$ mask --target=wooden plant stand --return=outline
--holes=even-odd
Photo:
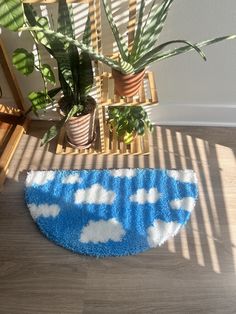
[[[56,152],[58,154],[114,154],[124,154],[122,155],[132,154],[136,155],[143,154],[149,154],[149,135],[147,131],[144,136],[137,136],[131,144],[126,144],[121,140],[118,139],[116,133],[111,131],[107,122],[106,115],[107,117],[106,111],[108,106],[149,106],[157,103],[158,100],[155,85],[154,77],[152,72],[147,72],[137,96],[131,97],[126,97],[122,98],[116,95],[114,91],[114,82],[111,73],[104,72],[99,78],[100,79],[101,95],[101,101],[98,105],[98,110],[97,133],[94,145],[88,149],[76,149],[71,147],[67,142],[64,127],[61,131],[58,138]]]
[[[127,97],[121,98],[116,95],[114,89],[114,81],[111,73],[104,72],[102,67],[96,64],[96,87],[99,92],[98,107],[98,116],[96,140],[92,148],[86,149],[77,149],[73,148],[67,143],[66,139],[65,128],[62,129],[58,137],[56,149],[56,154],[113,154],[111,155],[120,154],[126,155],[127,154],[149,154],[149,134],[147,130],[144,136],[137,136],[131,144],[125,144],[122,140],[118,139],[116,133],[110,130],[107,121],[107,106],[150,106],[158,103],[158,99],[153,72],[147,72],[137,95],[133,97]],[[92,43],[94,48],[98,51],[102,51],[101,34],[101,23],[100,4],[99,0],[89,0],[88,3],[92,26]],[[129,0],[129,12],[128,35],[129,45],[131,48],[133,39],[136,16],[137,0]]]
[[[23,104],[23,98],[13,72],[12,72],[9,60],[5,49],[3,43],[0,38],[0,63],[11,90],[17,106],[16,108],[12,108],[2,103],[0,98],[0,190],[1,190],[7,174],[9,165],[14,153],[23,134],[26,130],[28,125],[29,120],[25,118],[23,113],[24,109]]]

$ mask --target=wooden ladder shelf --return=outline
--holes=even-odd
[[[11,90],[16,104],[16,108],[10,107],[4,104],[0,104],[0,190],[1,190],[7,174],[9,167],[10,162],[18,145],[21,138],[23,134],[26,130],[28,125],[29,120],[25,118],[23,113],[24,109],[23,104],[23,97],[21,93],[15,77],[13,72],[11,68],[7,53],[4,47],[3,43],[0,38],[0,64],[2,68]]]

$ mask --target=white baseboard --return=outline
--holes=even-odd
[[[159,104],[161,105],[151,107],[150,105],[147,110],[154,125],[171,125],[194,126],[208,126],[231,127],[236,127],[236,104],[227,104],[223,105],[219,104],[214,105],[194,104],[189,105],[185,104],[178,105],[176,104]]]
[[[158,125],[166,125],[189,126],[208,126],[231,127],[236,127],[236,104],[170,104],[160,103],[159,105],[149,106],[146,107],[151,119],[153,124]],[[49,111],[38,118],[32,114],[30,118],[37,120],[58,120],[59,116],[56,112]],[[13,106],[14,100],[10,98],[1,98],[0,103],[4,103]]]

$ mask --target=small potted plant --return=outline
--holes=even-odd
[[[37,48],[38,60],[36,65],[33,53],[21,48],[15,50],[12,58],[13,64],[22,74],[27,75],[31,74],[35,68],[40,72],[44,83],[44,91],[32,91],[28,96],[32,104],[27,113],[32,111],[37,115],[39,110],[44,110],[51,106],[55,96],[60,92],[63,94],[58,102],[61,119],[46,132],[43,137],[41,143],[42,145],[47,143],[55,137],[62,126],[66,126],[67,140],[71,146],[81,148],[87,148],[93,143],[95,135],[95,116],[96,102],[89,94],[93,84],[93,70],[90,56],[85,52],[79,53],[78,49],[73,43],[68,45],[57,38],[46,36],[41,32],[31,32]],[[65,0],[59,0],[58,11],[57,31],[64,35],[75,39],[73,23],[73,12]],[[47,17],[37,16],[31,4],[25,4],[18,7],[19,11],[23,10],[24,23],[29,27],[40,27],[49,28],[49,23]],[[43,46],[56,61],[58,70],[58,75],[60,86],[52,89],[48,90],[48,84],[56,84],[55,78],[52,68],[47,64],[43,64],[41,59],[39,45]],[[90,38],[90,19],[88,17],[83,37],[83,43],[89,46]]]
[[[108,108],[108,122],[112,131],[116,133],[120,140],[124,141],[124,143],[129,144],[132,142],[137,135],[143,136],[146,130],[152,131],[153,127],[149,119],[146,111],[140,106],[112,106]]]

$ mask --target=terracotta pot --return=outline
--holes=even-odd
[[[81,148],[87,148],[91,146],[95,138],[95,120],[96,108],[96,104],[95,100],[91,97],[89,95],[88,100],[88,102],[91,107],[91,111],[83,115],[77,117],[73,117],[69,118],[65,125],[66,129],[67,137],[67,139],[69,143],[72,147]]]
[[[113,69],[112,70],[112,74],[114,79],[115,85],[115,92],[120,96],[132,97],[132,96],[136,95],[138,91],[144,77],[145,73],[145,69],[137,73],[131,74],[124,74],[120,72]]]

